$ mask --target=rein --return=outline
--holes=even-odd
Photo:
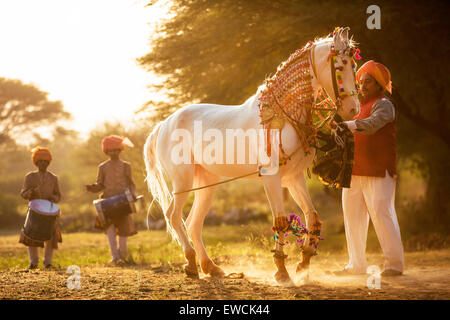
[[[257,169],[259,170],[250,173],[235,177],[228,179],[215,183],[187,190],[178,192],[173,192],[172,195],[182,194],[188,192],[200,190],[205,188],[213,186],[222,184],[236,180],[242,178],[256,174],[260,174],[260,169]]]

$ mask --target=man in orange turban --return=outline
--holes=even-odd
[[[98,168],[97,183],[86,186],[87,191],[95,193],[103,191],[99,198],[105,199],[124,193],[126,189],[130,190],[135,199],[135,185],[132,178],[131,166],[130,162],[122,161],[119,156],[126,146],[133,147],[132,143],[128,138],[115,135],[111,135],[104,138],[101,143],[103,152],[111,158],[100,164]],[[125,215],[118,217],[111,218],[104,226],[96,216],[95,227],[99,229],[104,230],[108,238],[112,258],[110,262],[113,263],[130,262],[126,260],[132,257],[128,257],[127,238],[137,233],[133,222],[130,215]],[[117,234],[119,237],[119,248],[117,248]]]
[[[21,196],[25,199],[31,201],[35,199],[44,199],[55,203],[59,202],[61,195],[57,176],[47,170],[52,158],[49,148],[37,147],[32,150],[32,155],[31,157],[34,165],[38,167],[38,170],[28,173],[25,177],[24,183],[21,192]],[[29,269],[33,269],[37,268],[39,260],[38,247],[44,247],[44,259],[43,263],[46,268],[52,268],[51,264],[53,255],[53,249],[58,249],[58,242],[63,242],[59,228],[58,221],[55,224],[55,232],[52,238],[48,241],[39,241],[26,237],[22,228],[19,241],[28,247],[30,263]]]
[[[387,91],[392,94],[392,89],[391,76],[390,71],[382,64],[371,60],[363,64],[359,69],[356,74],[356,79],[361,87],[361,79],[364,74],[368,74],[376,81],[380,88]]]
[[[344,188],[342,194],[345,231],[349,256],[349,262],[344,269],[335,274],[365,274],[367,267],[365,252],[369,221],[369,216],[372,221],[385,257],[384,271],[381,276],[395,276],[403,274],[404,264],[404,255],[399,226],[394,205],[397,173],[396,168],[396,129],[397,117],[395,108],[391,101],[384,95],[385,91],[392,92],[391,74],[385,66],[372,60],[365,63],[356,73],[356,78],[361,88],[362,97],[360,114],[353,120],[343,122],[354,134],[354,162],[350,188]]]

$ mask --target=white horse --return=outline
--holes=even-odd
[[[208,257],[202,238],[202,231],[204,219],[210,208],[217,185],[212,186],[195,191],[195,200],[186,221],[183,221],[182,210],[189,193],[184,191],[221,182],[221,177],[234,177],[247,174],[259,169],[256,163],[210,163],[198,158],[198,147],[191,142],[186,148],[188,155],[189,163],[173,163],[173,148],[179,148],[179,142],[173,140],[173,134],[177,129],[194,135],[194,121],[201,121],[203,130],[217,130],[225,135],[227,129],[244,130],[262,128],[258,105],[258,99],[264,85],[259,88],[258,92],[241,105],[229,106],[210,104],[195,104],[181,108],[156,126],[147,138],[144,148],[144,155],[147,172],[147,183],[154,198],[161,205],[167,224],[167,229],[183,248],[187,263],[184,267],[187,276],[198,277],[196,254],[199,258],[202,271],[212,276],[223,276],[225,272]],[[315,149],[307,155],[301,150],[296,152],[301,146],[298,134],[290,123],[285,123],[280,133],[283,149],[288,154],[294,153],[289,161],[274,174],[268,175],[255,175],[251,178],[260,179],[263,183],[276,226],[278,219],[287,217],[283,204],[282,187],[287,187],[290,193],[303,212],[308,230],[320,230],[320,222],[310,197],[303,172],[311,163],[315,155]],[[351,45],[348,35],[348,28],[343,28],[334,33],[333,37],[327,37],[314,41],[310,55],[312,85],[315,95],[321,87],[327,91],[335,102],[339,102],[337,112],[344,120],[349,120],[359,113],[359,101],[355,95],[348,95],[341,100],[333,85],[332,72],[334,67],[330,61],[330,51],[333,47],[341,52],[345,52]],[[343,62],[341,72],[343,82],[339,85],[347,92],[356,92],[354,75],[351,64],[342,60],[350,60],[349,55],[337,55],[337,59]],[[274,261],[278,269],[275,278],[280,283],[291,281],[284,263],[285,257],[282,246],[276,243]],[[312,252],[305,250],[303,254],[303,260],[298,266],[297,271],[308,267]],[[234,152],[245,152],[245,160],[256,152],[246,146],[245,150],[234,148]],[[169,191],[165,178],[171,180],[173,192]]]

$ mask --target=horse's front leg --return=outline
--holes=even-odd
[[[274,258],[274,262],[278,270],[275,275],[275,278],[278,283],[285,285],[291,285],[293,283],[285,266],[285,259],[288,257],[284,253],[283,247],[285,243],[284,239],[284,235],[289,226],[288,218],[284,210],[283,199],[280,176],[278,175],[272,175],[262,176],[262,178],[266,194],[268,198],[273,216],[273,225],[272,229],[278,236],[275,242],[275,246],[273,258]]]
[[[306,226],[308,230],[308,234],[303,245],[302,260],[298,265],[296,271],[300,272],[304,270],[308,270],[310,263],[310,258],[316,254],[322,222],[318,219],[318,214],[314,207],[309,193],[307,187],[305,178],[303,173],[302,173],[289,181],[287,186],[292,196],[304,213]]]

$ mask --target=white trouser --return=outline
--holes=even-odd
[[[385,269],[391,269],[403,272],[404,266],[404,255],[399,226],[394,205],[396,182],[387,172],[384,178],[378,177],[358,176],[352,175],[351,186],[343,189],[342,198],[345,229],[349,259],[349,263],[345,268],[350,270],[355,273],[366,273],[367,265],[365,253],[369,221],[369,214],[373,224],[385,258]]]
[[[45,266],[48,265],[52,263],[53,253],[53,246],[52,241],[45,241],[44,244],[44,258],[43,263]],[[29,256],[30,264],[35,265],[37,266],[39,262],[39,250],[38,252],[39,247],[34,247],[28,246],[28,252]]]
[[[111,253],[112,258],[114,261],[122,259],[126,259],[128,254],[127,245],[127,237],[123,237],[119,236],[119,250],[117,247],[117,243],[115,226],[113,224],[108,227],[108,228],[106,232],[108,239],[110,247]]]

